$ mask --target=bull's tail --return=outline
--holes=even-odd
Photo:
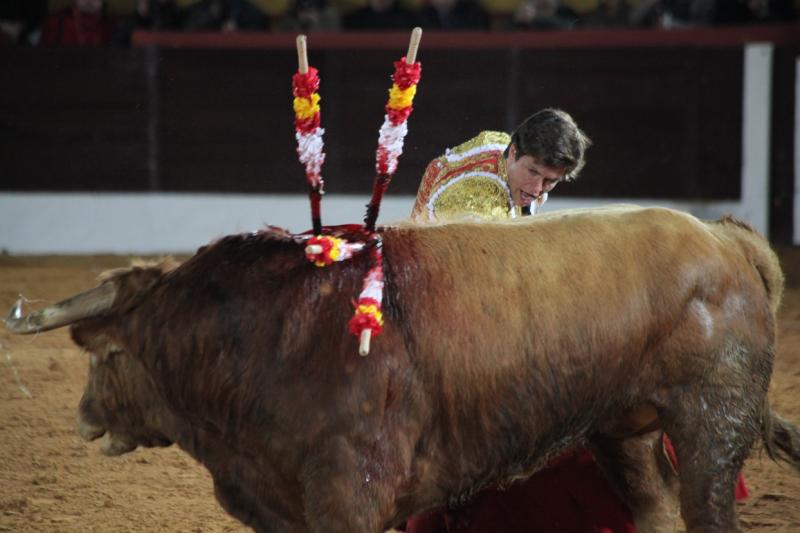
[[[765,406],[761,424],[761,430],[764,447],[769,457],[775,461],[781,460],[793,465],[796,469],[800,470],[800,430],[795,426],[774,413],[765,401]]]
[[[760,276],[770,300],[770,305],[773,315],[777,313],[783,295],[784,285],[784,275],[777,256],[770,246],[767,240],[751,227],[745,223],[729,215],[717,221],[712,223],[712,229],[719,237],[734,241],[739,247]]]

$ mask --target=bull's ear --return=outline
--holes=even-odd
[[[176,268],[180,264],[170,259],[165,259],[155,262],[135,261],[131,267],[115,269],[101,274],[99,278],[102,283],[113,283],[118,288],[114,302],[114,308],[116,312],[120,312],[132,309],[140,303],[146,294],[162,280],[164,276]]]
[[[132,259],[130,266],[107,270],[99,274],[98,281],[103,282],[124,277],[133,273],[137,276],[141,276],[138,281],[143,286],[133,287],[137,290],[141,290],[150,284],[150,280],[159,277],[176,269],[181,264],[172,257],[167,256],[156,260]]]
[[[71,333],[72,338],[75,343],[91,354],[91,361],[93,366],[99,363],[105,362],[110,355],[124,351],[122,345],[107,332],[103,329],[89,324],[80,324],[72,326]]]

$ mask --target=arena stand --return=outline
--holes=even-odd
[[[267,222],[301,232],[310,226],[302,170],[295,155],[289,78],[297,67],[292,34],[136,33],[133,49],[0,48],[8,75],[3,85],[2,176],[0,183],[0,247],[14,253],[60,253],[188,251],[221,234],[257,229]],[[525,115],[548,105],[569,110],[595,143],[579,181],[558,187],[545,209],[623,202],[676,207],[710,219],[731,211],[780,243],[800,243],[800,216],[795,213],[796,180],[800,178],[800,112],[795,104],[800,95],[800,33],[795,25],[753,28],[502,33],[425,33],[420,54],[424,71],[398,172],[382,209],[381,223],[406,217],[426,162],[482,129],[510,129]],[[310,60],[321,72],[322,115],[327,157],[323,170],[328,192],[323,202],[324,224],[359,221],[373,180],[374,153],[392,64],[407,44],[407,32],[373,34],[310,34]]]

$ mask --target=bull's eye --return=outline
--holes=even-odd
[[[107,350],[109,354],[114,354],[119,353],[123,351],[122,346],[121,346],[115,342],[111,342],[110,341],[107,347]]]

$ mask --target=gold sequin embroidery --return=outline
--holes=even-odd
[[[499,219],[509,217],[510,201],[509,194],[505,187],[497,180],[484,176],[472,176],[465,178],[465,174],[482,173],[497,177],[504,182],[507,181],[507,169],[503,151],[510,142],[510,136],[504,132],[484,131],[473,138],[447,151],[447,153],[433,160],[428,166],[423,177],[411,216],[418,219]],[[435,198],[433,206],[429,205],[431,198]]]
[[[433,206],[434,217],[438,220],[474,219],[493,220],[509,217],[509,202],[507,189],[496,181],[487,177],[474,176],[464,178],[446,188],[436,199]]]

